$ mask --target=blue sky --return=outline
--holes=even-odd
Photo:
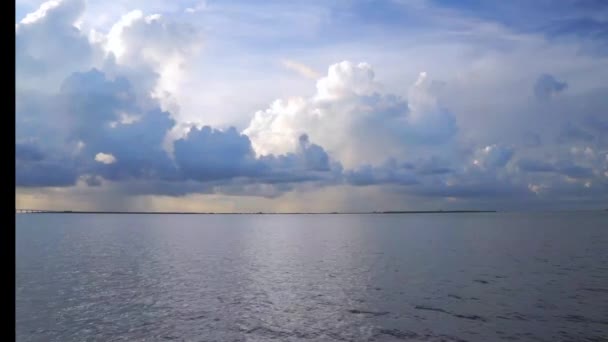
[[[142,1],[22,0],[16,2],[16,197],[18,206],[59,209],[130,210],[303,211],[429,209],[589,209],[605,207],[608,197],[608,5],[601,1],[464,1],[436,0],[322,1]]]

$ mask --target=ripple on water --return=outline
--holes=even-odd
[[[487,322],[486,318],[476,314],[463,314],[451,312],[447,310],[440,308],[433,307],[420,305],[416,305],[414,309],[420,310],[433,311],[448,314],[454,317],[462,319],[473,320],[478,321]]]
[[[373,316],[382,316],[390,314],[388,313],[390,312],[382,311],[378,311],[380,312],[374,311],[370,311],[354,309],[348,310],[349,313],[356,314],[361,314]]]
[[[18,342],[51,341],[274,341],[425,341],[429,342],[546,341],[607,342],[608,274],[608,234],[604,219],[580,224],[581,217],[538,220],[532,215],[513,224],[513,216],[496,216],[459,221],[449,216],[332,216],[248,215],[235,216],[162,216],[132,215],[25,217],[16,226],[16,329]],[[420,242],[433,239],[433,249]],[[585,229],[555,229],[579,226]],[[539,249],[546,240],[552,243]]]

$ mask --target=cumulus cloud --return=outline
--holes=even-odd
[[[547,74],[543,74],[538,77],[534,86],[534,93],[537,98],[541,100],[547,100],[561,92],[567,89],[567,83],[558,81],[554,76]]]
[[[68,72],[80,70],[89,66],[93,63],[98,49],[89,43],[87,36],[80,31],[74,24],[82,15],[85,7],[84,0],[51,0],[42,4],[38,10],[27,15],[21,22],[16,25],[15,43],[16,71],[16,88],[21,89],[55,89]]]
[[[83,144],[80,155],[94,160],[99,152],[110,154],[115,158],[115,162],[90,166],[106,177],[115,180],[137,177],[169,177],[174,169],[169,156],[163,148],[164,137],[175,123],[168,113],[157,107],[148,109],[140,105],[136,93],[129,80],[123,77],[110,79],[102,72],[94,69],[85,73],[75,73],[69,76],[61,87],[59,97],[66,106],[64,112],[67,118],[69,130],[67,138]],[[138,121],[120,120],[125,112],[138,117]]]
[[[243,132],[250,137],[257,154],[282,153],[293,151],[298,143],[298,137],[304,132],[326,149],[341,162],[348,166],[382,162],[377,151],[383,151],[383,155],[403,156],[408,146],[443,144],[454,136],[457,130],[455,118],[447,109],[443,108],[434,94],[426,73],[421,73],[417,81],[409,90],[407,100],[398,95],[381,93],[379,84],[374,80],[374,72],[370,64],[345,61],[330,66],[327,75],[317,81],[316,92],[310,99],[300,97],[275,100],[268,109],[256,112],[249,125]]]
[[[31,44],[36,48],[41,37],[31,35],[35,31],[41,35],[55,26],[66,30],[68,38],[75,39],[85,45],[77,47],[87,51],[101,48],[108,53],[98,69],[91,60],[83,58],[82,69],[77,65],[72,65],[72,71],[62,70],[63,79],[55,87],[45,89],[52,94],[43,98],[44,104],[20,88],[18,98],[18,134],[43,139],[58,136],[58,143],[47,147],[54,151],[48,155],[40,150],[37,145],[22,143],[16,144],[17,186],[71,186],[80,178],[89,186],[102,186],[102,179],[120,183],[133,182],[141,184],[147,193],[168,193],[182,194],[191,192],[220,191],[236,192],[239,187],[249,191],[254,182],[270,184],[275,193],[286,187],[276,184],[309,181],[322,181],[335,171],[326,152],[318,145],[311,143],[306,135],[299,136],[297,150],[287,154],[256,156],[248,137],[240,134],[233,128],[223,131],[207,127],[190,129],[186,136],[175,141],[173,152],[165,148],[167,135],[176,124],[171,113],[162,109],[167,97],[162,94],[173,91],[162,82],[175,80],[175,67],[179,68],[185,57],[197,49],[196,34],[186,25],[177,25],[163,20],[160,15],[144,16],[141,11],[134,11],[124,16],[106,35],[100,34],[96,40],[89,42],[73,24],[80,14],[82,3],[68,0],[49,3],[36,13],[17,26],[17,35],[24,48]],[[26,123],[32,119],[40,120],[61,121],[61,130],[33,130]],[[52,54],[41,54],[41,61],[51,68],[62,62]],[[54,52],[59,50],[61,45],[67,41],[56,39],[49,42]],[[202,183],[210,183],[210,186],[192,185],[191,180]],[[217,184],[218,180],[229,181],[233,184]],[[33,50],[23,49],[31,55]],[[21,101],[28,94],[28,101]]]
[[[99,162],[103,164],[112,164],[116,162],[116,158],[111,154],[108,154],[100,152],[101,153],[96,154],[95,157],[95,161]]]
[[[156,14],[145,16],[141,10],[134,10],[121,18],[111,29],[103,41],[106,53],[114,55],[114,62],[120,66],[115,68],[121,73],[126,72],[120,65],[129,67],[130,78],[148,76],[145,92],[151,91],[153,97],[159,100],[163,110],[171,111],[173,115],[177,114],[179,107],[175,97],[179,90],[185,69],[189,58],[197,54],[202,45],[202,38],[199,31],[187,23],[166,20],[162,15]],[[150,72],[156,77],[150,79]]]
[[[328,155],[321,146],[311,143],[307,135],[305,134],[300,136],[298,148],[295,155],[301,157],[298,164],[300,164],[302,168],[306,170],[321,171],[328,171],[330,168],[329,156]]]
[[[188,134],[175,142],[175,160],[182,176],[186,179],[206,182],[239,178],[246,183],[256,182],[270,184],[309,181],[318,181],[333,177],[341,172],[341,166],[335,163],[331,164],[328,154],[318,145],[311,143],[306,135],[302,135],[299,140],[299,145],[295,152],[279,155],[265,155],[257,157],[254,152],[251,142],[246,135],[238,133],[233,127],[223,131],[206,126],[199,128],[192,128]]]
[[[74,175],[82,172],[99,174],[108,179],[119,180],[138,178],[152,179],[173,177],[174,167],[162,144],[167,133],[175,123],[168,112],[163,112],[159,107],[160,96],[155,96],[155,91],[164,74],[165,60],[174,61],[190,51],[190,38],[191,30],[180,25],[166,22],[157,16],[144,17],[137,11],[120,21],[107,35],[101,34],[98,40],[90,41],[74,24],[84,10],[84,3],[76,0],[50,1],[16,27],[16,39],[24,56],[17,56],[19,62],[34,58],[43,69],[25,65],[17,71],[17,83],[25,85],[17,88],[17,122],[16,131],[18,139],[35,138],[46,141],[49,148],[56,150],[53,154],[69,160],[62,167],[70,169],[62,184],[71,185]],[[34,161],[24,161],[17,170],[27,172],[28,176],[21,176],[20,184],[33,183],[44,185],[44,177],[37,181],[33,180]],[[105,50],[111,52],[96,66],[91,54]],[[56,85],[40,84],[39,80],[45,80],[47,71],[53,75]],[[19,146],[22,156],[28,150]],[[61,183],[51,178],[49,184]],[[36,82],[22,83],[30,78]],[[51,162],[45,161],[47,169]]]
[[[531,84],[536,71],[525,70],[508,77],[496,71],[501,59],[476,61],[484,72],[463,72],[446,82],[433,81],[426,72],[401,76],[401,91],[387,91],[386,78],[378,82],[375,70],[367,63],[340,62],[329,66],[324,76],[298,61],[282,60],[283,66],[317,82],[311,95],[277,99],[260,112],[246,112],[245,130],[195,125],[180,118],[179,100],[186,85],[181,81],[202,45],[201,33],[188,23],[173,21],[167,16],[134,9],[109,27],[86,32],[80,22],[86,3],[78,0],[51,0],[16,24],[16,185],[19,187],[95,187],[97,189],[111,189],[122,195],[159,194],[179,197],[188,193],[276,197],[283,193],[327,186],[380,187],[386,192],[428,198],[503,198],[573,194],[595,196],[608,187],[608,125],[604,115],[606,90],[571,100],[570,96],[516,108],[512,98],[525,96],[530,90],[511,89],[515,94],[509,99],[507,88],[488,87],[506,77],[508,84]],[[554,98],[571,86],[573,98],[588,90],[579,71],[597,63],[560,72],[571,84],[541,74],[534,85],[534,94],[540,101]],[[195,6],[185,10],[190,18],[205,6]],[[431,63],[413,63],[405,69],[432,66]],[[499,120],[494,128],[474,123]],[[376,64],[389,75],[394,70],[383,63]],[[202,118],[216,113],[191,113],[193,117]],[[239,100],[244,95],[235,90],[234,97]],[[214,89],[195,89],[200,92],[213,92]],[[525,124],[516,122],[527,114]],[[510,115],[499,115],[501,109]]]
[[[174,146],[175,159],[186,178],[201,181],[207,181],[221,179],[228,179],[240,176],[254,176],[262,171],[256,159],[248,137],[240,134],[233,128],[223,131],[213,129],[207,126],[200,129],[194,128],[183,138],[175,141]]]

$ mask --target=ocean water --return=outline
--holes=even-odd
[[[344,215],[132,215],[94,214],[25,214],[16,216],[16,341],[456,341],[608,341],[608,213],[531,213]]]

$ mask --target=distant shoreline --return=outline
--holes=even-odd
[[[168,215],[242,215],[344,215],[365,214],[369,215],[376,214],[431,214],[454,213],[496,213],[496,210],[448,210],[426,211],[417,210],[415,211],[385,211],[363,212],[228,212],[224,213],[206,212],[151,212],[129,211],[54,211],[36,210],[29,212],[15,212],[19,214],[99,214],[154,214],[159,215],[163,214]]]

